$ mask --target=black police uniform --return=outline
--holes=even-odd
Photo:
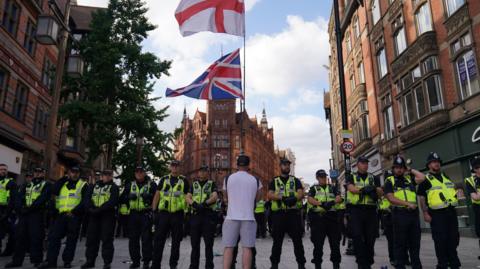
[[[9,199],[7,205],[0,205],[0,252],[2,248],[2,242],[6,235],[8,237],[7,246],[1,256],[9,256],[13,249],[15,244],[14,239],[14,225],[16,217],[13,211],[15,206],[15,200],[17,196],[17,185],[14,180],[9,181],[5,188],[10,192]],[[0,182],[7,179],[9,177],[0,177]]]
[[[277,268],[280,261],[284,236],[288,234],[293,241],[295,257],[299,268],[303,268],[306,262],[302,238],[302,221],[300,211],[300,209],[289,209],[287,210],[272,211],[272,232],[273,242],[270,260],[273,268]],[[295,178],[295,185],[296,191],[303,189],[302,185],[299,179]],[[275,191],[275,180],[273,179],[269,185],[269,191]],[[280,176],[281,180],[285,185],[289,178],[289,177]]]
[[[45,234],[45,216],[47,205],[50,199],[51,193],[51,186],[42,178],[34,178],[32,182],[24,184],[19,191],[18,199],[16,199],[16,210],[18,213],[19,220],[16,226],[16,242],[15,251],[12,257],[12,262],[7,267],[22,266],[26,252],[28,248],[30,255],[30,260],[32,264],[39,265],[43,260],[43,246]],[[26,203],[26,187],[41,189],[41,192],[37,199],[36,198],[29,207]]]
[[[87,231],[86,254],[85,254],[87,262],[82,268],[89,268],[88,266],[94,267],[101,241],[102,245],[102,251],[101,255],[106,266],[110,265],[113,259],[114,249],[114,233],[116,209],[119,199],[119,187],[112,181],[105,183],[101,181],[92,186],[89,186],[86,203],[86,208],[89,213],[89,219]],[[93,194],[95,188],[102,188],[104,192],[110,192],[109,199],[99,207],[96,206],[93,200],[94,199]]]
[[[411,210],[403,207],[399,207],[392,204],[391,208],[393,231],[394,257],[396,269],[404,269],[406,264],[408,263],[408,256],[410,256],[411,262],[412,269],[420,269],[422,266],[419,256],[420,248],[421,232],[418,207],[416,210]],[[395,183],[393,187],[390,180],[387,180],[384,185],[384,194],[393,194],[397,188],[408,189],[413,192],[416,192],[416,183],[412,174],[410,183],[406,181],[404,176],[399,176],[401,177],[394,176]]]
[[[323,256],[323,249],[325,238],[328,237],[329,244],[331,249],[330,260],[333,264],[335,268],[340,268],[339,265],[341,261],[340,247],[341,229],[340,225],[338,223],[338,219],[337,212],[331,210],[335,205],[326,203],[319,207],[324,207],[324,211],[322,213],[314,212],[313,208],[310,208],[308,215],[311,227],[311,240],[314,246],[312,263],[315,265],[315,268],[321,268]],[[315,199],[318,190],[326,192],[327,186],[331,194],[336,198],[340,194],[336,188],[330,185],[313,185],[309,191],[308,196]]]
[[[66,266],[65,267],[71,267],[71,262],[73,261],[82,221],[85,210],[85,202],[87,199],[88,187],[85,183],[81,191],[81,201],[71,212],[71,214],[58,214],[55,219],[53,225],[49,231],[48,238],[48,246],[46,263],[42,264],[41,268],[47,268],[56,267],[57,263],[57,259],[59,254],[63,237],[66,237],[66,245],[62,255],[62,259]],[[62,188],[65,184],[68,189],[71,190],[76,188],[77,181],[72,180],[67,177],[63,177],[57,181],[53,187],[52,192],[53,196],[59,196]]]
[[[152,200],[157,189],[157,185],[152,180],[145,178],[144,182],[136,181],[135,180],[136,188],[141,189],[149,185],[148,190],[148,195],[144,195],[143,199],[145,208],[144,210],[138,210],[130,208],[130,212],[128,216],[128,225],[129,251],[132,262],[132,268],[139,267],[140,261],[141,259],[145,265],[148,266],[152,260],[153,250],[153,235],[152,231],[153,223],[153,219],[151,206]],[[131,194],[132,183],[128,182],[125,186],[124,194],[121,200],[124,203],[129,204],[131,199],[135,200],[137,197]]]
[[[177,267],[180,254],[180,244],[183,237],[184,211],[182,211],[171,213],[159,210],[156,217],[154,240],[154,247],[152,267],[153,269],[157,269],[161,268],[162,257],[165,244],[168,235],[171,235],[172,240],[170,260],[169,259],[169,264],[172,269]],[[170,176],[162,177],[162,178],[159,182],[157,189],[158,192],[163,192],[164,181],[170,179],[170,186],[174,187],[177,183],[179,179],[178,177]],[[183,192],[185,196],[188,192],[189,188],[188,182],[184,177],[184,187]]]
[[[472,208],[474,213],[475,223],[475,230],[477,237],[480,237],[480,205],[478,204],[472,203]],[[470,197],[472,193],[476,193],[478,188],[480,188],[480,178],[476,176],[472,176],[474,177],[474,182],[475,186],[471,186],[469,183],[465,184],[466,193],[467,197]]]
[[[460,268],[461,264],[457,252],[457,248],[460,238],[458,228],[458,220],[456,211],[454,207],[450,206],[443,209],[433,209],[429,208],[428,211],[432,219],[430,225],[435,247],[435,251],[437,258],[437,269],[449,268]],[[424,196],[428,207],[427,192],[432,186],[428,179],[418,185],[417,196]],[[448,178],[450,178],[444,173],[438,174],[430,173],[428,173],[439,181],[443,182],[442,174]]]
[[[191,254],[190,269],[198,269],[199,267],[200,252],[201,238],[203,237],[205,248],[205,256],[206,260],[205,269],[214,269],[213,256],[214,237],[216,225],[216,213],[208,205],[204,204],[198,208],[192,207],[193,211],[190,218],[190,235],[192,250]],[[206,194],[206,200],[209,200],[211,194],[218,191],[216,184],[212,181],[211,192]],[[197,180],[201,187],[203,189],[207,181],[203,181]],[[193,183],[190,187],[189,193],[193,195],[194,194]]]
[[[370,268],[374,263],[374,247],[377,235],[378,235],[378,224],[377,205],[355,205],[347,203],[347,209],[349,216],[348,224],[354,247],[356,259],[359,268]],[[354,180],[352,175],[348,175],[346,181],[347,185],[351,184],[355,185]],[[361,178],[365,180],[372,175],[357,173],[357,177]],[[375,176],[373,181],[375,187],[380,187],[380,182],[379,178]]]

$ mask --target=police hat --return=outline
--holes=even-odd
[[[359,158],[358,156],[357,162],[368,163],[369,163],[369,159],[365,156],[360,156]]]
[[[112,175],[113,173],[113,171],[111,170],[106,170],[102,171],[102,174],[105,175]]]
[[[237,157],[237,166],[249,166],[250,162],[250,160],[249,156],[242,154]]]
[[[34,170],[34,172],[41,172],[39,173],[44,172],[45,172],[45,169],[41,167],[36,167]]]
[[[145,171],[143,166],[136,166],[135,170],[136,172],[139,171],[143,171],[141,172]]]
[[[286,158],[281,158],[280,160],[280,164],[284,164],[289,165],[291,164],[291,161]]]
[[[393,167],[397,167],[399,166],[405,168],[406,168],[406,164],[405,160],[402,156],[398,155],[394,157],[392,165],[392,169]]]
[[[436,161],[440,162],[441,164],[442,162],[442,161],[438,154],[435,152],[430,152],[426,160],[426,166],[428,169],[428,166],[431,162]]]
[[[208,171],[209,170],[209,166],[204,164],[205,165],[201,165],[200,170],[203,171]]]
[[[71,166],[69,170],[73,172],[80,172],[80,168],[77,166],[72,166],[72,168]]]
[[[179,166],[180,165],[180,161],[178,160],[174,160],[176,159],[170,161],[170,166]]]
[[[317,171],[316,172],[316,177],[326,177],[327,175],[326,171],[322,169],[321,169]]]
[[[477,156],[473,158],[470,160],[471,170],[472,173],[476,172],[474,170],[478,168],[480,168],[480,156]]]
[[[101,172],[99,171],[95,171],[95,175],[98,176],[102,175],[101,174]]]
[[[31,172],[27,172],[25,176],[28,177],[33,177],[33,173]]]

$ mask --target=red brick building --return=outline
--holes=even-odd
[[[37,165],[43,165],[47,128],[47,124],[52,98],[52,91],[55,77],[58,49],[55,45],[48,46],[39,44],[35,39],[35,35],[38,16],[42,14],[52,14],[52,9],[64,10],[66,0],[58,0],[49,5],[51,1],[33,0],[0,0],[0,128],[0,163],[6,163],[15,177],[21,174]],[[59,127],[54,146],[57,151],[58,163],[55,174],[60,174],[65,164],[72,162],[83,162],[85,151],[81,131],[73,137],[68,136]],[[78,36],[88,31],[91,15],[95,8],[77,6],[74,0],[74,5],[71,12],[70,23],[72,34]],[[60,126],[65,126],[65,122],[60,122]]]
[[[182,132],[175,141],[175,157],[182,161],[181,168],[182,173],[188,177],[194,177],[202,164],[207,164],[211,169],[211,178],[215,179],[220,187],[224,177],[236,170],[236,157],[240,154],[241,140],[241,128],[240,122],[241,114],[236,112],[236,103],[233,99],[223,101],[208,101],[206,113],[197,111],[191,120],[185,112],[182,122]],[[268,127],[268,123],[265,111],[263,111],[263,116],[259,124],[257,118],[249,118],[247,112],[243,113],[244,138],[242,143],[245,154],[251,157],[251,172],[263,181],[269,181],[274,175],[274,168],[278,163],[274,149],[273,129]]]

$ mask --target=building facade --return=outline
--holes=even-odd
[[[274,167],[278,164],[274,148],[273,129],[268,127],[268,122],[264,109],[260,125],[256,118],[249,118],[247,113],[243,112],[243,128],[244,132],[243,141],[241,141],[241,113],[236,113],[236,100],[221,100],[217,101],[208,101],[206,114],[197,110],[191,120],[185,112],[182,122],[182,131],[175,140],[175,157],[181,161],[181,173],[190,178],[195,177],[202,165],[208,165],[211,169],[211,178],[216,180],[218,186],[223,186],[223,179],[228,175],[236,171],[236,158],[240,154],[242,145],[244,151],[251,159],[250,171],[265,184],[274,176]]]
[[[58,9],[61,16],[65,6],[66,0],[48,1],[14,0],[0,0],[0,13],[1,17],[0,26],[0,162],[8,165],[11,176],[17,177],[36,166],[44,166],[44,160],[49,112],[51,106],[58,52],[58,47],[54,45],[42,45],[35,40],[38,15],[53,14],[53,9]],[[55,175],[59,175],[65,170],[65,166],[71,162],[81,163],[84,159],[85,149],[81,132],[72,136],[68,136],[64,127],[68,124],[60,120],[55,139],[55,148],[58,165],[55,169]],[[77,36],[87,32],[94,8],[79,6],[73,1],[70,20],[70,27],[72,35]]]
[[[480,153],[480,92],[478,63],[480,59],[480,1],[472,0],[365,0],[362,7],[357,1],[340,1],[343,42],[345,83],[348,100],[349,119],[354,133],[354,141],[357,146],[354,156],[373,153],[381,170],[390,169],[392,156],[399,153],[412,160],[412,166],[424,170],[428,152],[435,151],[442,157],[445,171],[459,187],[463,188],[463,178],[470,175],[469,159]],[[458,207],[460,226],[469,230],[469,213],[465,198],[461,197],[462,206]],[[333,116],[335,95],[339,85],[332,84],[330,96]],[[363,113],[368,113],[368,121],[364,120],[366,124],[354,125]],[[336,61],[332,56],[331,83],[335,81],[337,70],[332,62]],[[335,38],[332,27],[330,33],[333,49]],[[336,133],[334,122],[331,132]]]

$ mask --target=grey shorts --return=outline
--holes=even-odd
[[[240,236],[240,242],[242,247],[251,248],[255,246],[257,225],[255,221],[230,220],[225,220],[223,224],[222,233],[222,242],[225,247],[233,247],[237,246],[238,240]]]

